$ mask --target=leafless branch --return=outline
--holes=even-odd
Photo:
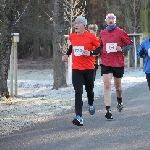
[[[22,13],[13,25],[13,26],[17,24],[20,20],[23,15],[24,14],[25,14],[26,9],[27,9],[29,4],[31,0],[29,0]]]

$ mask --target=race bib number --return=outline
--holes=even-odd
[[[76,56],[81,56],[83,52],[84,48],[84,46],[73,46],[74,54]]]
[[[117,47],[117,43],[106,43],[106,49],[107,53],[113,52],[117,52],[116,47]]]
[[[148,55],[150,58],[150,47],[148,50]]]

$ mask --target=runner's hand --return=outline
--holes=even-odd
[[[116,50],[122,52],[122,49],[119,45],[118,47],[117,45]]]
[[[62,55],[62,61],[64,62],[68,61],[68,55],[64,55],[63,57]]]
[[[83,55],[88,56],[90,56],[90,51],[86,50],[84,50],[83,53]]]

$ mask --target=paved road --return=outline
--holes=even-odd
[[[85,103],[83,107],[83,112],[84,126],[80,127],[74,126],[71,122],[74,116],[74,112],[72,110],[66,114],[59,116],[57,116],[47,122],[35,125],[34,127],[27,128],[22,131],[18,131],[7,136],[0,137],[0,150],[150,150],[150,91],[149,91],[146,83],[143,83],[128,89],[123,93],[124,107],[125,107],[122,112],[118,112],[116,108],[116,94],[111,95],[113,100],[112,105],[112,113],[114,119],[110,121],[106,120],[104,116],[105,112],[105,107],[103,103],[103,99],[104,98],[100,97],[95,100],[96,108],[96,114],[90,117],[86,107]]]

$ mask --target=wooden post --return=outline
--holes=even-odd
[[[10,96],[13,97],[14,96],[13,91],[13,72],[14,66],[13,68],[14,62],[14,42],[12,41],[11,51],[10,60]]]
[[[72,54],[71,54],[68,59],[68,77],[66,78],[68,78],[67,82],[68,84],[72,84]]]
[[[134,60],[135,58],[134,63],[134,67],[137,68],[137,56],[136,43],[135,36],[133,37],[134,43]],[[134,33],[135,35],[135,32]]]
[[[71,54],[68,59],[68,63],[67,74],[67,84],[72,84],[72,54]],[[69,38],[67,41],[69,47],[70,43]]]
[[[137,68],[137,56],[136,43],[136,39],[134,39],[138,36],[141,36],[143,34],[139,33],[135,33],[135,32],[127,35],[132,36],[133,36],[133,40],[134,48],[134,60],[135,58],[134,63],[134,67]],[[128,58],[129,59],[130,59],[129,55]],[[130,65],[129,62],[128,64]],[[128,52],[128,54],[129,54],[129,53]],[[128,59],[128,61],[129,61],[129,60]],[[128,67],[129,67],[129,66],[128,65]]]
[[[12,36],[13,34],[12,43],[11,51],[10,60],[10,95],[12,98],[15,94],[16,97],[18,95],[18,91],[17,87],[18,89],[17,76],[18,71],[17,60],[17,42],[19,42],[19,33],[13,33]]]
[[[128,52],[127,56],[128,54],[127,60],[128,58],[127,66],[129,69],[130,65],[130,51],[128,51]]]
[[[14,42],[14,83],[15,93],[14,93],[16,97],[18,94],[18,84],[17,80],[18,76],[18,72],[17,59],[17,42]]]
[[[140,67],[143,67],[143,58],[140,58]],[[143,33],[140,37],[140,45],[142,43],[143,37]]]

